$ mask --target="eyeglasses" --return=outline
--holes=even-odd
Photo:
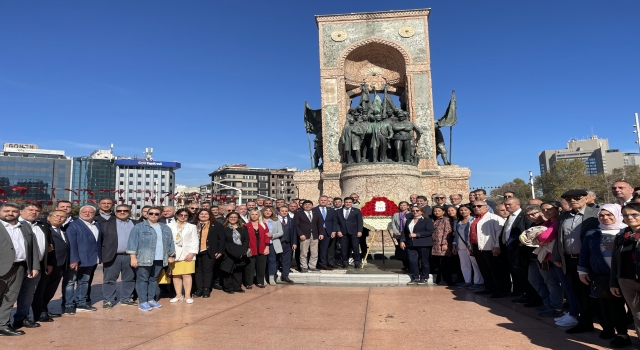
[[[149,216],[159,216],[162,214],[154,212],[150,212],[146,214]]]
[[[131,211],[128,210],[116,210],[117,213],[127,213]]]
[[[196,210],[199,208],[195,207],[191,207],[193,208],[189,208],[189,210]]]
[[[420,210],[413,210],[411,212],[415,213],[419,213],[422,211]]]
[[[630,218],[637,219],[640,215],[640,214],[636,213],[632,213],[634,214],[622,214],[622,217],[625,218]]]
[[[476,208],[480,208],[486,205],[474,205],[471,207]]]
[[[187,217],[190,215],[186,214],[180,214],[176,216],[180,217]]]
[[[435,197],[435,199],[444,199],[447,197]]]
[[[540,214],[540,211],[536,211],[536,212],[527,213],[528,216],[534,216],[538,214],[539,212]]]
[[[505,198],[512,198],[515,196],[508,195],[506,196],[503,197]]]

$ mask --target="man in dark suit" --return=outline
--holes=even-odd
[[[39,314],[34,312],[34,322],[28,318],[31,306],[33,302],[36,290],[41,283],[46,283],[48,272],[52,269],[48,265],[48,260],[55,259],[52,246],[50,232],[46,224],[35,220],[40,216],[41,208],[40,204],[30,203],[24,203],[20,212],[19,222],[23,225],[30,227],[33,233],[34,239],[38,247],[38,252],[39,268],[41,272],[37,277],[23,280],[18,297],[16,313],[14,315],[13,328],[18,329],[23,327],[30,328],[36,328],[41,326],[37,321]],[[41,281],[44,277],[45,281]]]
[[[567,201],[572,210],[563,212],[558,218],[557,223],[558,231],[552,255],[553,263],[560,268],[567,278],[579,303],[580,313],[578,320],[578,324],[566,331],[568,333],[579,333],[593,330],[594,306],[590,297],[590,286],[586,285],[580,281],[578,270],[579,255],[582,242],[587,232],[598,227],[599,223],[597,216],[599,210],[587,206],[587,190],[576,189],[565,192],[561,197]]]
[[[165,224],[169,224],[173,222],[175,222],[175,208],[172,206],[165,206],[164,208],[163,206],[163,211],[162,216],[164,216],[157,221]]]
[[[303,203],[303,210],[296,213],[295,218],[296,231],[300,242],[300,258],[301,272],[305,273],[309,270],[316,271],[316,267],[318,259],[318,241],[324,238],[324,229],[322,226],[320,215],[316,215],[312,212],[313,202],[309,200],[305,200]],[[310,259],[307,261],[307,255],[310,254]]]
[[[360,268],[362,263],[361,260],[361,255],[358,249],[358,239],[362,236],[363,226],[363,220],[362,215],[359,209],[353,207],[353,199],[350,197],[346,197],[343,202],[344,206],[337,214],[339,227],[339,230],[337,234],[340,240],[342,260],[341,267],[345,268],[348,262],[349,249],[348,249],[350,241],[353,252],[354,264],[354,268]]]
[[[88,300],[88,288],[93,275],[97,266],[101,261],[102,250],[100,232],[100,223],[93,220],[96,212],[95,208],[91,206],[84,206],[80,209],[79,216],[80,220],[76,220],[71,223],[65,233],[68,240],[70,252],[70,262],[69,267],[63,279],[63,283],[66,303],[64,313],[68,315],[74,315],[76,311],[96,311],[97,309],[91,306]],[[77,281],[77,288],[75,285]]]
[[[294,200],[288,204],[288,215],[291,220],[295,223],[295,215],[301,208],[299,208],[298,203]],[[300,264],[300,249],[295,249],[293,253],[292,264],[295,268],[299,270],[301,265]],[[298,246],[299,246],[299,242],[296,236],[296,241],[298,242]],[[296,235],[297,237],[297,232]]]
[[[60,284],[63,274],[67,270],[69,262],[69,250],[67,240],[61,228],[67,217],[66,212],[59,210],[49,212],[47,228],[51,236],[51,241],[53,245],[53,249],[47,263],[52,268],[47,267],[48,273],[46,277],[43,275],[34,296],[32,307],[35,321],[46,322],[52,322],[54,318],[62,316],[60,314],[49,312],[48,304],[53,298]]]
[[[280,240],[283,251],[281,255],[282,271],[280,282],[292,284],[294,282],[288,277],[290,272],[293,253],[297,248],[297,243],[298,237],[296,233],[296,226],[294,221],[288,214],[288,209],[285,205],[278,208],[278,219],[281,223],[283,228],[283,235]]]
[[[72,216],[72,212],[73,208],[71,202],[66,200],[59,200],[56,206],[56,210],[60,210],[64,212],[65,212],[67,218],[61,227],[62,230],[65,231],[71,222],[78,219],[77,217]]]
[[[102,239],[103,281],[102,292],[104,297],[103,308],[108,309],[112,308],[117,301],[117,290],[116,281],[120,276],[121,284],[120,302],[124,305],[137,305],[132,298],[132,294],[135,288],[135,274],[134,270],[131,266],[130,255],[126,253],[126,248],[131,230],[138,222],[130,219],[131,209],[129,205],[124,204],[116,205],[115,216],[116,220],[108,220],[101,223],[100,228],[100,232]]]
[[[0,203],[0,336],[10,336],[25,335],[24,331],[13,328],[9,323],[11,310],[18,297],[19,291],[24,278],[36,278],[39,273],[39,252],[31,228],[18,222],[20,208],[16,203]]]
[[[337,217],[335,212],[332,208],[326,207],[329,203],[329,198],[324,195],[319,198],[319,205],[312,209],[313,214],[320,217],[323,228],[323,237],[319,242],[319,259],[317,268],[321,270],[332,270],[335,266],[335,255],[336,233],[338,229]]]
[[[93,220],[101,223],[110,220],[114,220],[115,218],[112,211],[113,210],[114,202],[112,198],[104,197],[98,201],[99,211],[95,215]]]
[[[512,296],[522,296],[513,302],[530,304],[527,306],[542,306],[537,304],[541,304],[542,300],[535,290],[528,281],[528,269],[530,260],[527,254],[531,251],[524,246],[520,246],[519,235],[533,225],[521,208],[521,202],[516,198],[509,198],[504,203],[506,210],[511,214],[507,217],[500,236],[501,255],[505,260],[513,285],[513,291]],[[504,281],[506,286],[509,281]]]

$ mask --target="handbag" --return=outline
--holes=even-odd
[[[169,284],[171,283],[171,279],[166,272],[165,269],[162,269],[157,279],[157,283],[160,284]]]
[[[604,299],[615,298],[610,291],[610,276],[589,276],[591,279],[594,294],[596,298],[600,299]]]
[[[545,260],[542,262],[538,262],[538,266],[540,270],[550,270],[551,268],[551,264],[550,260]]]

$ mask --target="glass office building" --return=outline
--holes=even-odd
[[[70,192],[63,190],[71,186],[72,160],[64,156],[64,151],[38,149],[37,145],[11,144],[5,142],[2,154],[0,154],[0,201],[10,201],[14,199],[22,199],[26,201],[40,201],[45,205],[49,200],[62,199],[70,199]]]
[[[73,164],[72,187],[77,194],[72,193],[74,201],[76,199],[83,203],[92,203],[88,200],[98,200],[103,197],[115,198],[115,194],[108,192],[100,192],[100,190],[107,191],[111,191],[115,190],[116,167],[114,159],[94,159],[90,157],[73,157]]]

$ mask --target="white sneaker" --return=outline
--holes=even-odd
[[[563,316],[555,318],[554,317],[554,321],[559,321],[564,320],[568,317],[570,317],[569,313],[568,312],[564,312]]]
[[[570,316],[569,315],[570,319],[568,318],[565,320],[563,320],[556,322],[556,325],[562,327],[573,327],[577,325],[578,324],[578,320],[577,319]]]
[[[193,304],[194,302],[195,301],[191,298],[187,299],[186,298],[186,303],[189,304]]]
[[[353,258],[349,258],[348,263],[348,265],[352,265],[354,264],[354,260]]]
[[[181,297],[172,298],[170,301],[170,303],[176,303],[184,299],[184,296],[179,296]]]

